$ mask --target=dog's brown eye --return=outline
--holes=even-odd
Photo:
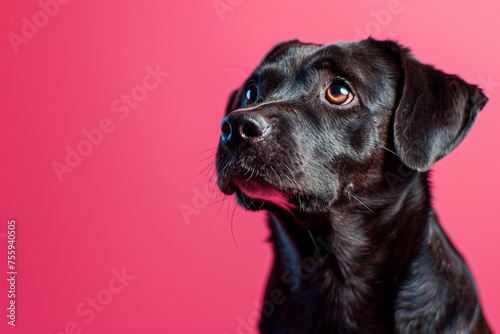
[[[341,105],[346,104],[352,101],[353,97],[353,95],[346,86],[343,85],[339,83],[334,83],[327,89],[326,94],[326,99],[331,103],[337,105]]]
[[[249,105],[257,101],[258,97],[258,90],[256,86],[254,85],[250,85],[247,90],[245,94],[245,105]]]

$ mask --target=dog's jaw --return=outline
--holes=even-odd
[[[287,197],[280,191],[274,187],[270,185],[265,182],[259,181],[253,178],[248,179],[244,179],[239,177],[234,177],[234,183],[242,194],[248,198],[253,202],[257,201],[262,202],[266,202],[271,204],[276,205],[286,210],[289,210],[293,208],[293,205],[289,202]]]
[[[216,156],[217,174],[217,183],[221,191],[226,195],[234,195],[240,205],[251,211],[266,210],[273,212],[275,210],[284,210],[295,216],[305,214],[326,213],[336,197],[335,186],[338,183],[332,175],[328,179],[325,175],[322,184],[317,186],[327,189],[320,197],[313,191],[308,191],[307,180],[300,179],[300,175],[308,175],[307,171],[302,169],[294,170],[290,162],[278,160],[277,164],[282,165],[286,172],[276,170],[276,166],[261,163],[252,165],[253,161],[227,151],[225,145],[220,145]],[[253,147],[252,155],[266,156],[266,152],[262,152]],[[252,151],[250,147],[247,152]]]
[[[332,193],[322,197],[317,196],[312,193],[309,194],[292,187],[279,188],[281,186],[264,181],[262,177],[255,176],[249,177],[244,173],[236,173],[233,175],[219,178],[219,184],[224,194],[229,195],[235,195],[238,203],[247,210],[254,211],[266,210],[272,213],[277,212],[285,211],[298,222],[301,221],[301,217],[309,215],[315,216],[320,215],[328,217],[329,211],[335,200],[336,196]]]

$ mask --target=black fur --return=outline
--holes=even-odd
[[[369,39],[355,43],[338,43],[324,46],[293,41],[280,44],[269,53],[242,87],[232,94],[222,126],[222,134],[216,157],[219,187],[226,194],[235,194],[240,204],[250,210],[268,210],[275,258],[267,287],[260,325],[262,333],[490,333],[483,316],[472,277],[464,261],[445,235],[432,209],[428,181],[428,171],[433,164],[457,146],[464,137],[487,100],[479,88],[415,60],[406,49],[394,42]],[[346,105],[335,105],[325,100],[325,90],[338,81],[353,93],[354,99]]]

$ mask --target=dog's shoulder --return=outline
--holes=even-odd
[[[405,333],[421,332],[426,333],[437,332],[456,333],[468,327],[472,333],[477,316],[478,297],[472,277],[464,260],[445,235],[435,215],[431,212],[428,226],[416,255],[399,281],[395,304],[395,327],[398,332]]]

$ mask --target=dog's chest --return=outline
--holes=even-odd
[[[266,300],[271,302],[278,292],[282,292],[284,297],[274,304],[275,312],[269,316],[262,314],[263,333],[276,333],[276,331],[263,331],[267,327],[273,327],[273,322],[277,326],[287,324],[286,333],[383,333],[392,331],[392,305],[387,305],[387,301],[392,299],[384,295],[383,287],[355,280],[347,281],[338,277],[332,269],[314,265],[314,261],[310,259],[302,263],[301,268],[276,271],[276,266],[268,286]]]

